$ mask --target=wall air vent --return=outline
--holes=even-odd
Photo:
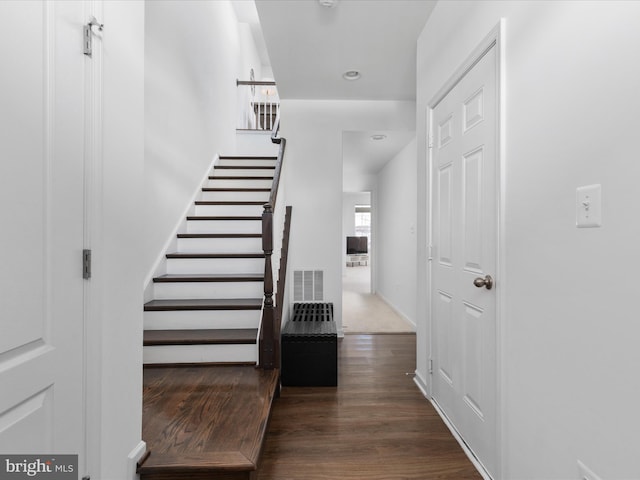
[[[293,282],[294,298],[294,302],[312,302],[317,301],[319,302],[324,300],[323,271],[321,270],[295,270]]]

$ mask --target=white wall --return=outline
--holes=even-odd
[[[182,1],[146,2],[145,67],[145,154],[144,227],[145,237],[144,262],[148,273],[179,220],[215,154],[235,154],[236,100],[236,79],[243,75],[248,75],[248,68],[241,59],[250,59],[252,55],[242,53],[239,29],[235,14],[229,1]],[[243,30],[243,41],[247,41],[247,32]]]
[[[416,248],[417,184],[415,176],[416,164],[416,142],[413,140],[380,170],[377,176],[376,229],[376,293],[412,324],[416,324]]]
[[[342,132],[358,130],[413,130],[415,125],[415,104],[411,102],[282,100],[282,136],[288,139],[285,161],[285,177],[287,192],[287,203],[294,206],[289,269],[290,274],[295,270],[307,269],[324,270],[325,301],[334,303],[334,310],[338,329],[342,331],[342,264],[344,248],[342,234]],[[286,283],[292,285],[291,275]]]
[[[238,57],[237,76],[238,80],[250,80],[250,74],[253,69],[255,80],[262,80],[262,71],[261,61],[251,31],[251,26],[247,23],[238,23],[239,53]],[[256,116],[252,104],[256,97],[260,95],[261,87],[257,86],[252,87],[247,85],[237,86],[236,102],[237,100],[236,127],[240,129],[256,128]],[[244,5],[235,1],[234,8],[238,5]]]
[[[640,476],[640,422],[637,409],[640,324],[635,320],[636,270],[640,225],[633,197],[640,174],[640,162],[636,161],[640,100],[637,91],[640,80],[640,64],[636,61],[640,42],[640,2],[503,2],[439,2],[418,41],[418,112],[419,196],[418,265],[424,265],[426,238],[425,110],[428,101],[501,18],[506,18],[506,179],[504,229],[505,277],[497,279],[505,302],[502,317],[502,373],[504,480],[578,479],[576,460],[580,459],[603,479],[632,479]],[[598,229],[575,228],[575,188],[596,183],[603,184],[603,227]],[[427,377],[428,344],[425,301],[420,301],[418,313],[418,373]],[[426,271],[421,266],[418,298],[423,299],[426,291]]]

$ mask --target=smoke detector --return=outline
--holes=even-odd
[[[337,5],[338,1],[339,0],[318,0],[318,3],[322,6],[328,8],[333,8]]]
[[[343,73],[343,78],[346,80],[351,81],[358,80],[361,76],[360,72],[357,70],[350,70]]]

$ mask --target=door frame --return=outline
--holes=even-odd
[[[433,266],[431,252],[433,241],[433,150],[430,146],[435,138],[434,131],[433,112],[437,105],[459,82],[491,48],[496,48],[496,99],[497,103],[496,158],[496,222],[497,228],[496,263],[496,273],[498,288],[496,288],[496,435],[496,465],[495,480],[502,478],[502,472],[506,471],[504,449],[507,444],[504,415],[506,402],[504,384],[506,376],[502,354],[505,350],[506,326],[504,319],[507,280],[506,276],[505,227],[506,169],[505,62],[505,19],[501,19],[485,38],[481,40],[473,51],[429,101],[426,109],[427,151],[427,178],[428,196],[427,223],[428,233],[427,294],[428,298],[427,327],[429,334],[429,360],[431,361],[434,344],[433,335],[433,297],[432,284]],[[426,388],[429,399],[466,454],[483,477],[488,480],[493,479],[472,452],[433,399],[433,383],[430,378]]]
[[[85,420],[85,471],[82,475],[95,475],[101,473],[102,390],[101,386],[103,345],[102,335],[103,307],[101,293],[104,287],[99,260],[103,245],[102,219],[103,121],[104,116],[103,101],[103,33],[97,29],[93,29],[92,55],[85,57],[85,77],[84,108],[85,118],[84,133],[85,155],[84,163],[85,171],[85,189],[84,248],[89,249],[93,252],[92,268],[92,277],[85,281],[84,299],[85,317]],[[83,0],[84,20],[88,23],[93,16],[102,24],[104,17],[104,7],[103,0]]]

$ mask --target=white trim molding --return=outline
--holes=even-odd
[[[433,213],[432,180],[431,176],[433,156],[430,144],[433,140],[433,111],[441,100],[445,97],[491,48],[496,48],[496,82],[497,96],[496,161],[497,203],[496,216],[497,220],[496,271],[501,286],[496,291],[496,353],[496,465],[494,474],[496,479],[500,479],[506,467],[505,462],[506,430],[504,416],[506,401],[504,387],[506,379],[503,357],[506,346],[506,324],[504,317],[506,297],[505,238],[506,159],[506,114],[505,35],[506,20],[502,18],[477,46],[427,104],[426,115],[427,145],[427,184],[429,188],[428,199],[429,205],[427,210],[428,220],[427,227],[428,247],[433,244],[432,231]],[[436,409],[485,480],[492,478],[474,455],[436,403],[432,395],[431,384],[416,376],[416,383]],[[427,272],[427,286],[429,298],[427,316],[427,328],[429,332],[429,352],[433,352],[433,313],[431,309],[432,281],[432,263],[428,261]]]
[[[445,424],[449,429],[452,435],[460,445],[462,449],[484,480],[494,480],[474,454],[459,434],[444,412],[441,409],[437,403],[433,398],[429,398],[429,400],[432,405]]]
[[[129,453],[127,457],[128,465],[128,472],[127,472],[129,480],[135,480],[139,478],[137,474],[137,464],[147,451],[147,447],[146,442],[140,441],[133,450]]]

